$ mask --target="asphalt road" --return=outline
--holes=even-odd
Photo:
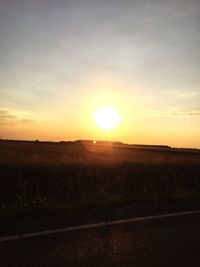
[[[81,230],[26,239],[4,242],[0,243],[0,266],[5,267],[48,267],[59,267],[70,266],[74,267],[78,266],[85,267],[93,266],[98,267],[108,266],[123,267],[164,266],[171,267],[176,266],[183,267],[200,266],[200,214],[161,219],[117,225],[107,226],[99,228]]]

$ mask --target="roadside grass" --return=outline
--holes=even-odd
[[[102,146],[98,147],[87,148],[83,146],[54,144],[5,142],[0,144],[0,218],[4,220],[21,217],[43,217],[53,215],[63,216],[70,219],[75,216],[89,212],[96,212],[111,209],[114,207],[122,208],[127,205],[144,206],[142,205],[153,206],[166,205],[176,203],[176,205],[200,204],[200,155],[196,154],[161,151],[129,148],[107,147]]]

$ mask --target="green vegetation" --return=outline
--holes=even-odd
[[[200,204],[200,154],[190,151],[189,153],[171,149],[153,148],[149,149],[132,147],[120,145],[104,145],[73,143],[74,142],[64,143],[18,142],[0,141],[0,208],[1,218],[21,216],[44,216],[48,214],[64,214],[69,218],[78,214],[90,211],[95,212],[102,211],[109,208],[111,211],[113,207],[123,207],[127,205],[133,205],[137,206],[148,205],[154,206],[162,204],[167,205],[173,203],[184,205],[185,204]]]

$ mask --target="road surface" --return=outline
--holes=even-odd
[[[90,229],[84,229],[76,231],[55,234],[5,242],[0,242],[0,266],[5,267],[55,267],[66,267],[70,266],[75,267],[79,266],[84,267],[96,266],[109,267],[113,266],[118,267],[141,267],[146,266],[150,267],[163,266],[171,267],[175,266],[183,267],[200,266],[200,214],[191,215],[146,221],[140,221],[117,225],[111,225]]]

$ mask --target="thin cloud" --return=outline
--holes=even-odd
[[[150,116],[161,116],[165,117],[170,116],[168,117],[173,116],[198,116],[200,115],[200,111],[171,111],[163,112],[155,111],[151,111],[149,112]]]
[[[24,116],[25,115],[19,115],[17,114],[13,111],[4,109],[0,109],[0,124],[3,125],[12,125],[22,123],[22,124],[27,123],[32,123],[36,121],[34,120],[33,119],[28,117],[28,115]]]
[[[166,113],[166,115],[179,116],[196,116],[200,115],[200,111],[193,111],[189,112],[174,112]]]

